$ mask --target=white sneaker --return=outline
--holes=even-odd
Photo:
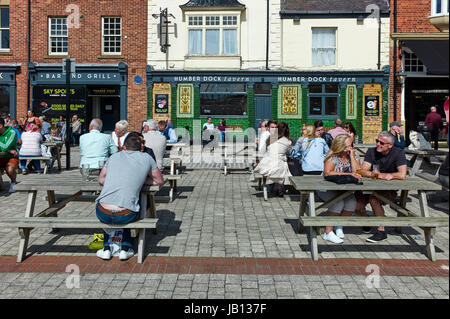
[[[338,235],[336,236],[342,239],[346,238],[345,237],[344,233],[343,232],[343,227],[341,226],[337,226],[333,229],[335,230],[335,234]]]
[[[331,232],[327,234],[325,232],[323,236],[324,240],[327,240],[334,243],[338,244],[343,243],[343,240],[337,236],[336,235],[332,230]]]
[[[111,259],[111,251],[109,250],[105,250],[101,249],[97,251],[97,256],[102,259],[107,260]]]
[[[17,184],[12,182],[11,181],[9,189],[9,193],[11,193],[15,192],[15,191],[13,187]]]
[[[126,260],[130,258],[134,255],[134,252],[132,248],[131,247],[128,251],[122,250],[120,251],[119,255],[119,259],[122,260]]]

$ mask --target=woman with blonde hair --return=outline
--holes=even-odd
[[[301,149],[302,163],[302,170],[304,175],[321,175],[323,171],[323,165],[325,156],[329,149],[329,148],[324,139],[315,136],[315,127],[311,124],[307,124],[305,127],[305,134],[306,136],[303,141]]]
[[[123,144],[126,138],[129,133],[127,130],[129,123],[125,120],[119,120],[115,125],[115,129],[111,134],[112,140],[113,138],[114,143],[118,148],[119,151],[121,151],[123,146]]]
[[[352,141],[350,135],[338,135],[333,141],[332,145],[325,158],[324,163],[324,176],[343,175],[350,175],[361,180],[361,176],[357,172],[360,168],[359,160],[352,145]],[[357,202],[355,196],[352,194],[329,207],[327,212],[327,216],[352,216],[353,212],[355,211]],[[338,226],[333,228],[333,226],[327,226],[325,230],[324,239],[336,243],[342,243],[345,236],[343,232],[342,227]],[[327,201],[339,195],[340,191],[328,191],[324,192],[318,191],[318,195],[322,200]]]

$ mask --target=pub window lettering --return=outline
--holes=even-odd
[[[107,55],[120,55],[121,53],[122,35],[121,30],[122,32],[121,17],[102,17],[102,54]]]
[[[3,6],[1,7],[0,8],[0,37],[1,35],[0,44],[0,51],[8,51],[10,48],[10,26],[9,11],[9,7]]]
[[[239,18],[235,15],[204,15],[200,16],[188,16],[188,55],[238,55],[239,40],[238,38],[239,30]]]
[[[68,35],[67,18],[63,17],[50,17],[49,20],[49,55],[68,55]]]

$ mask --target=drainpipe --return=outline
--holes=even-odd
[[[397,77],[396,79],[397,71],[397,41],[398,40],[394,39],[393,58],[393,106],[394,108],[393,113],[394,117],[394,121],[397,121]],[[394,25],[393,30],[395,34],[397,31],[397,0],[394,0],[394,6],[393,13]]]
[[[378,60],[377,67],[378,65],[378,70],[381,70],[381,14],[379,14],[378,21]]]
[[[27,109],[31,109],[30,104],[30,92],[31,80],[29,70],[29,64],[31,61],[31,0],[28,0],[28,28],[27,43],[28,47],[27,64]]]
[[[266,70],[269,70],[269,35],[270,19],[269,14],[270,16],[270,0],[267,0],[266,5],[266,20],[267,18],[266,25]]]

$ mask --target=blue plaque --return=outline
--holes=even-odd
[[[140,76],[135,76],[134,79],[135,84],[139,85],[142,84],[142,77]]]

